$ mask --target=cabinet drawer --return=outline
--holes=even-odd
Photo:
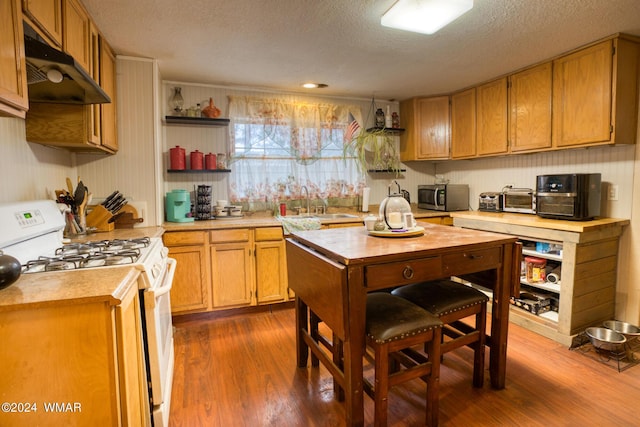
[[[436,279],[442,277],[442,260],[440,256],[433,257],[375,265],[365,267],[365,283],[367,288],[374,289],[387,288]]]
[[[237,242],[249,241],[250,237],[250,229],[231,229],[227,230],[216,230],[210,232],[210,243]]]
[[[203,231],[191,231],[189,232],[167,232],[163,234],[163,241],[165,245],[169,247],[172,246],[197,245],[201,245],[205,244],[206,238],[206,233]]]
[[[277,241],[283,239],[283,229],[280,227],[266,227],[262,228],[255,228],[255,241]]]
[[[501,247],[495,247],[481,250],[460,252],[443,256],[443,272],[448,275],[456,275],[477,272],[492,269],[498,267],[501,261]]]

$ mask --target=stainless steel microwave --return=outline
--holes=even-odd
[[[418,185],[418,208],[442,211],[460,211],[469,209],[469,187],[465,184],[435,184],[431,185]]]

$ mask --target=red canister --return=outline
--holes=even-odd
[[[190,169],[193,170],[202,170],[203,168],[203,163],[204,157],[203,153],[197,150],[190,152]]]
[[[216,154],[210,153],[206,155],[205,156],[205,168],[208,170],[215,170],[216,168],[216,164],[217,158]]]
[[[170,149],[170,169],[175,170],[184,170],[186,167],[186,156],[185,149],[178,146]]]

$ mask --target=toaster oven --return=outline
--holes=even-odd
[[[527,188],[508,188],[502,193],[503,201],[503,212],[510,212],[534,214],[536,213],[536,196],[534,190]]]
[[[492,212],[499,212],[503,211],[503,202],[502,193],[498,192],[482,192],[479,197],[479,211]]]

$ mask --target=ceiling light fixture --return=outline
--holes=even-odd
[[[301,85],[303,86],[302,87],[309,89],[321,88],[325,88],[329,86],[327,84],[317,83],[305,83]]]
[[[381,25],[388,27],[426,34],[433,34],[468,11],[473,7],[473,0],[399,0],[381,17]]]

